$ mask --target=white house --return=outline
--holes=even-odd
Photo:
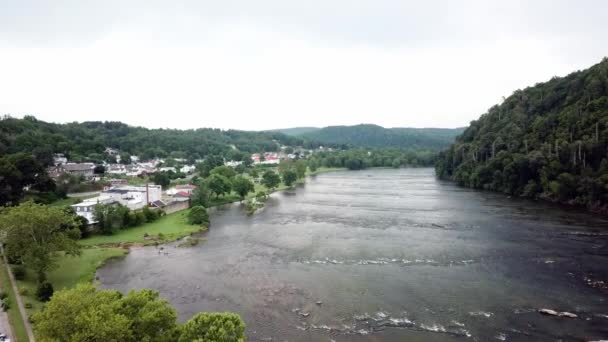
[[[87,199],[80,203],[72,205],[71,206],[75,211],[78,216],[85,217],[90,224],[96,223],[94,216],[95,212],[94,211],[95,205],[100,204],[108,204],[115,203],[113,199],[100,197],[98,197]]]
[[[195,171],[196,167],[193,165],[184,165],[180,170],[181,173],[189,174]]]
[[[141,209],[151,203],[161,199],[162,195],[162,190],[160,185],[147,184],[143,186],[123,186],[113,187],[102,191],[100,197],[109,198],[127,207],[132,210]]]
[[[66,164],[68,163],[68,159],[63,155],[65,154],[57,153],[59,154],[54,154],[53,161],[54,159],[54,165]]]

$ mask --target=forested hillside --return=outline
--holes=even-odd
[[[575,72],[565,77],[555,77],[547,82],[516,91],[501,104],[493,107],[470,125],[451,147],[440,154],[436,167],[438,177],[455,180],[460,184],[469,187],[499,191],[510,194],[534,198],[538,197],[554,201],[585,205],[596,211],[608,212],[608,59],[604,58],[602,62],[586,70]]]
[[[206,128],[189,130],[161,129],[151,129],[130,126],[119,122],[92,122],[57,124],[44,122],[31,117],[20,119],[5,117],[0,120],[0,156],[20,152],[33,153],[39,160],[49,161],[53,153],[64,153],[72,160],[84,160],[99,161],[106,146],[118,149],[122,152],[139,156],[145,159],[157,157],[167,157],[170,153],[174,157],[197,159],[210,154],[224,154],[233,147],[244,152],[276,151],[279,147],[275,140],[281,144],[293,146],[303,144],[303,139],[282,134],[278,132],[250,132],[246,131],[210,129]]]
[[[383,148],[432,149],[440,149],[449,146],[454,140],[457,135],[461,133],[463,129],[419,128],[384,128],[380,126],[368,124],[363,124],[352,126],[331,126],[299,135],[301,137],[313,141],[331,145],[340,145],[352,147]]]
[[[314,127],[295,127],[291,128],[288,128],[271,130],[271,131],[278,132],[288,135],[295,136],[297,136],[309,133],[320,130],[322,128]]]

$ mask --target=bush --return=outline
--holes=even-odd
[[[1,304],[2,308],[4,311],[8,311],[10,308],[10,299],[8,298],[4,298],[3,300],[2,298]]]
[[[42,282],[38,286],[36,293],[36,297],[42,302],[47,302],[52,296],[54,292],[54,290],[52,284],[46,281]]]
[[[153,210],[148,207],[144,207],[142,211],[146,219],[146,222],[152,222],[158,219],[159,215],[157,211]]]
[[[25,305],[24,305],[26,309],[30,309],[34,306],[30,303],[29,302],[25,303]]]
[[[17,265],[12,268],[13,276],[14,274],[15,279],[19,280],[23,280],[25,279],[26,271],[25,267],[22,265]]]
[[[0,301],[3,300],[8,297],[8,294],[6,292],[2,291],[0,291]]]
[[[23,287],[19,287],[18,291],[19,295],[20,295],[24,296],[28,294],[28,289],[22,286]]]
[[[205,208],[202,206],[193,206],[188,214],[187,219],[189,224],[196,225],[208,226],[209,224],[209,217],[207,213]]]

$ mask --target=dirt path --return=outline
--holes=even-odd
[[[2,333],[8,336],[11,340],[12,341],[16,341],[16,339],[11,326],[9,322],[8,315],[5,311],[0,311],[0,333]]]
[[[15,279],[11,270],[10,269],[6,256],[3,252],[4,259],[4,263],[7,268],[7,272],[16,298],[17,303],[16,303],[23,320],[25,329],[28,336],[29,342],[34,342],[35,340],[32,328],[30,323],[28,319],[28,315],[23,304],[22,298],[19,294]],[[13,341],[15,339],[10,339]]]

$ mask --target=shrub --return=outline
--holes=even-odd
[[[2,298],[1,304],[2,308],[4,311],[8,311],[10,308],[10,299],[8,298],[4,298],[3,300]]]
[[[188,214],[187,219],[189,224],[196,225],[208,226],[209,224],[209,217],[207,213],[205,208],[202,206],[193,206]]]
[[[24,305],[26,309],[30,309],[34,306],[30,303],[29,302],[25,303],[25,305]]]
[[[23,280],[25,279],[26,271],[25,267],[22,265],[17,265],[12,268],[12,270],[14,277],[18,280]]]
[[[159,216],[157,211],[155,210],[153,210],[148,207],[144,207],[142,211],[146,219],[146,222],[152,222],[156,220]]]
[[[0,301],[3,300],[8,297],[8,294],[6,292],[2,291],[0,291]]]
[[[45,302],[49,300],[52,296],[54,292],[54,290],[52,284],[46,281],[43,282],[39,284],[36,292],[36,296],[41,302]]]
[[[28,289],[22,286],[23,287],[19,287],[18,292],[20,295],[24,296],[28,294]]]

